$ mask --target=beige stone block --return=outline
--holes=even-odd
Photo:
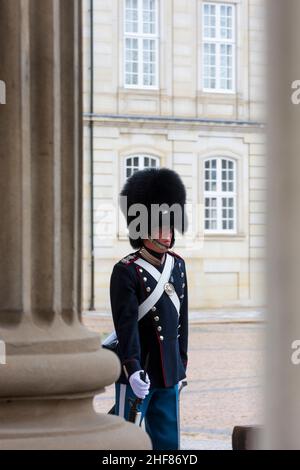
[[[203,300],[207,302],[213,302],[214,305],[217,305],[225,301],[234,301],[238,300],[238,273],[232,272],[234,273],[209,273],[205,274],[203,278],[204,282],[203,289]]]
[[[100,163],[104,163],[104,162],[113,164],[112,163],[113,161],[113,151],[101,150],[95,148],[94,153],[94,159],[95,163],[99,162]],[[100,139],[99,140],[100,142]]]
[[[266,178],[266,167],[264,166],[250,166],[250,178]]]
[[[265,167],[266,165],[266,155],[262,154],[263,155],[253,155],[251,154],[249,158],[250,166],[254,166],[256,167],[260,166],[261,167]]]
[[[266,201],[267,194],[266,193],[266,189],[260,190],[253,189],[249,191],[249,197],[250,201]]]
[[[216,104],[207,104],[206,109],[207,114],[211,115],[220,116],[230,116],[232,115],[234,111],[234,107],[231,105],[223,105],[215,103]]]
[[[174,83],[174,99],[173,104],[174,110],[174,114],[179,117],[194,117],[195,115],[195,100],[189,98],[192,93],[193,96],[193,92],[190,84],[188,83],[184,85],[184,89],[183,91],[181,86],[180,89],[180,96],[182,96],[182,93],[186,95],[186,98],[178,98],[176,95],[176,89],[178,89]]]
[[[219,272],[217,273],[239,272],[240,270],[240,260],[232,259],[204,259],[203,262],[203,272],[206,273],[210,273],[210,272],[214,273]]]
[[[266,203],[261,201],[250,201],[250,207],[249,205],[250,213],[265,213],[266,211]]]
[[[265,248],[257,247],[250,247],[249,254],[250,252],[250,258],[260,258],[265,259],[266,257],[266,253]]]
[[[250,224],[262,224],[264,225],[266,221],[266,214],[264,213],[250,213],[250,215],[249,220]]]
[[[113,186],[114,182],[114,177],[111,175],[94,175],[94,182],[95,186],[106,186],[110,187]]]
[[[127,101],[123,103],[123,111],[126,112],[138,113],[153,114],[157,113],[158,109],[158,105],[157,100],[145,99],[136,99],[128,101]]]
[[[177,145],[178,140],[179,141],[186,141],[197,142],[199,139],[198,135],[198,131],[180,130],[171,130],[169,131],[167,136],[168,140],[175,140]]]
[[[113,188],[110,186],[105,186],[99,185],[101,186],[94,186],[94,197],[98,199],[107,199],[112,200],[113,196]]]
[[[264,225],[250,225],[249,227],[250,235],[259,236],[265,236],[266,232],[266,226]]]
[[[195,157],[190,153],[181,153],[175,152],[173,155],[173,161],[175,165],[191,165]],[[170,133],[168,137],[170,140]],[[198,138],[197,139],[198,141]]]
[[[252,248],[261,248],[265,247],[265,243],[266,243],[265,237],[261,236],[251,236],[250,239],[250,245],[248,245]]]
[[[174,170],[178,172],[179,175],[181,175],[181,177],[193,177],[193,166],[191,165],[178,164],[174,165]]]
[[[105,162],[96,162],[98,161],[94,162],[94,174],[99,175],[112,175],[113,173],[113,168],[111,163]]]
[[[249,185],[250,189],[266,189],[267,185],[266,179],[264,178],[251,178],[249,181]]]
[[[250,146],[250,154],[254,156],[263,156],[265,159],[266,157],[266,146],[262,144],[256,143],[251,143]]]
[[[95,139],[100,138],[100,137],[105,139],[108,138],[114,139],[115,138],[119,138],[120,132],[118,128],[116,127],[110,127],[106,125],[101,124],[103,125],[98,124],[100,125],[95,125],[94,132]],[[97,139],[95,143],[97,144]]]

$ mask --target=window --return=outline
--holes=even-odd
[[[125,4],[124,33],[125,31],[124,58],[124,82],[126,87],[137,88],[158,88],[158,0],[124,0]]]
[[[127,157],[126,160],[126,178],[128,178],[134,173],[140,170],[148,168],[155,168],[159,167],[159,159],[156,157],[151,156],[147,155],[132,155],[134,156]]]
[[[227,158],[214,158],[204,161],[204,231],[207,233],[227,232],[229,233],[236,232],[236,165],[235,161]]]
[[[233,4],[210,3],[203,3],[202,20],[203,42],[202,68],[203,66],[203,90],[212,92],[234,92],[235,86],[235,8]]]

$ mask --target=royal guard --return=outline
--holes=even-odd
[[[175,228],[181,233],[186,231],[187,219],[185,210],[186,194],[185,188],[178,174],[168,168],[148,169],[136,172],[127,181],[121,193],[121,207],[127,221],[130,243],[135,250],[116,264],[111,275],[110,294],[117,350],[122,366],[122,373],[116,384],[116,398],[115,413],[129,420],[138,402],[144,427],[152,440],[153,450],[175,450],[180,448],[179,409],[179,391],[182,381],[186,379],[188,335],[188,293],[187,278],[184,260],[171,250],[175,242]],[[136,211],[140,206],[146,210],[146,217],[138,218]],[[111,336],[106,345],[112,340]]]

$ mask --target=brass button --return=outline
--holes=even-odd
[[[160,326],[158,326],[157,329],[159,332],[162,331],[162,327]]]
[[[162,342],[164,339],[164,338],[165,337],[161,336],[159,337]]]
[[[149,288],[148,286],[146,289],[147,292],[150,292],[151,290],[150,286]]]
[[[151,310],[154,311],[156,311],[156,307],[154,305]]]
[[[155,316],[154,319],[157,323],[158,322],[160,318],[158,317],[160,316]]]

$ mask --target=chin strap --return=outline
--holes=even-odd
[[[167,247],[159,242],[158,240],[153,239],[150,237],[149,236],[149,241],[154,244],[154,245],[160,249],[162,249],[166,251],[168,251],[169,247]]]

